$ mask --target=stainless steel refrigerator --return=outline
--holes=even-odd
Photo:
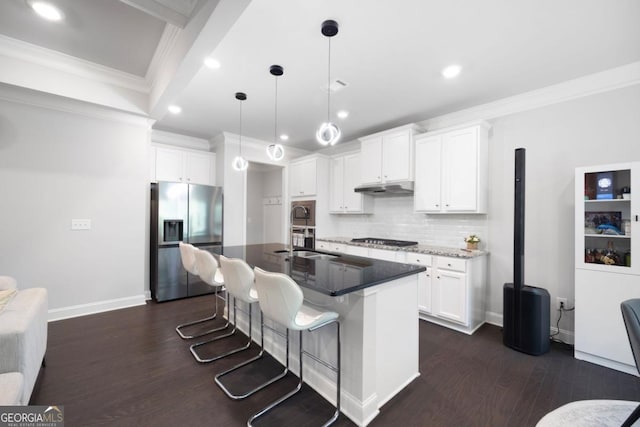
[[[180,241],[187,242],[213,253],[220,253],[223,240],[223,200],[222,187],[169,182],[151,183],[151,224],[150,285],[152,298],[158,301],[164,301],[211,293],[214,289],[202,281],[198,276],[190,274],[183,268],[178,245]]]

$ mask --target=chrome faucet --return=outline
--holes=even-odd
[[[298,205],[294,205],[290,212],[290,246],[289,253],[290,257],[293,257],[293,246],[294,248],[293,239],[293,232],[294,226],[293,221],[293,217],[296,209],[302,209],[304,213],[305,219],[305,226],[307,228],[309,213],[309,209],[304,206]],[[308,230],[305,228],[305,234]]]

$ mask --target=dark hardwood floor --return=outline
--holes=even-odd
[[[213,382],[213,375],[258,352],[257,347],[207,365],[196,363],[188,349],[190,341],[181,340],[173,329],[179,323],[208,315],[213,308],[213,296],[201,297],[131,308],[50,323],[46,367],[42,369],[30,403],[40,405],[64,405],[66,426],[243,426],[252,414],[295,386],[297,378],[291,376],[242,401],[231,401]],[[570,349],[561,344],[553,344],[550,353],[537,357],[522,354],[502,346],[501,330],[495,326],[484,325],[473,337],[420,321],[420,376],[383,407],[371,426],[533,426],[547,412],[567,402],[584,399],[611,399],[640,400],[640,378],[574,359]],[[285,426],[319,425],[333,413],[333,407],[306,386],[301,395],[260,425]],[[224,340],[204,351],[214,351],[240,345],[246,336]],[[342,414],[335,426],[355,425]]]

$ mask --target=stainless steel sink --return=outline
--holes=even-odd
[[[310,250],[293,250],[293,256],[303,258],[321,260],[338,258],[339,255],[328,254],[314,251]],[[283,254],[287,254],[290,252],[287,250],[277,250],[276,253]]]

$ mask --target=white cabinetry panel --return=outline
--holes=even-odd
[[[416,136],[416,174],[414,198],[414,208],[415,212],[436,213],[486,213],[487,197],[488,125],[482,123],[463,128],[449,131],[443,130]]]

